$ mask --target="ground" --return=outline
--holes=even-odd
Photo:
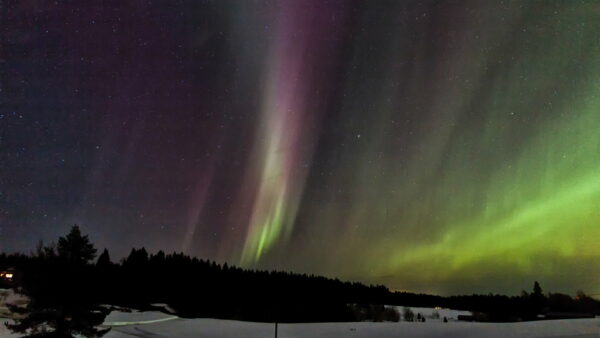
[[[431,320],[424,323],[411,322],[387,323],[356,322],[342,323],[279,324],[278,338],[302,338],[307,337],[322,338],[345,337],[381,338],[404,337],[488,337],[492,338],[540,337],[575,337],[582,338],[600,337],[600,318],[594,319],[560,320],[514,323],[476,323],[452,321],[446,323]],[[114,312],[107,317],[106,324],[117,323],[122,324],[113,328],[106,338],[127,337],[220,337],[224,338],[233,337],[263,338],[274,336],[274,323],[257,323],[211,319],[183,319],[155,312],[137,313],[124,313]],[[433,309],[413,308],[413,312],[426,314],[426,310],[433,311]],[[445,310],[449,318],[456,312]],[[139,324],[122,325],[129,320]],[[139,322],[143,320],[152,321],[144,324]],[[156,322],[157,318],[165,321]],[[445,311],[439,310],[441,315]]]
[[[303,338],[307,337],[322,338],[347,337],[377,338],[408,337],[487,337],[491,338],[544,337],[574,337],[583,338],[600,337],[600,318],[568,320],[555,320],[514,323],[476,323],[456,321],[458,314],[468,314],[468,312],[447,309],[411,308],[415,314],[420,313],[428,318],[425,323],[413,322],[389,322],[383,323],[361,322],[337,323],[278,324],[278,338]],[[104,325],[112,328],[105,338],[137,337],[159,338],[163,337],[194,338],[214,337],[223,338],[236,337],[257,338],[274,337],[275,324],[212,319],[186,319],[160,312],[114,311],[107,316]],[[0,317],[7,315],[4,305],[5,300],[19,299],[6,290],[0,290]],[[18,337],[7,330],[4,325],[0,325],[0,337],[7,338]],[[429,318],[434,311],[439,312],[441,319],[445,316],[449,319],[448,323]],[[0,323],[7,322],[8,318],[0,318]]]

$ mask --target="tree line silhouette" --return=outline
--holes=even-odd
[[[32,254],[0,254],[0,269],[11,267],[15,269],[16,276],[13,287],[31,299],[26,308],[13,307],[13,311],[25,316],[9,327],[18,332],[29,333],[33,337],[53,336],[39,328],[37,333],[31,328],[51,326],[56,337],[71,337],[66,332],[73,332],[88,336],[101,336],[105,331],[97,328],[111,310],[102,304],[147,310],[152,309],[171,312],[182,317],[204,317],[271,322],[309,322],[371,320],[394,320],[397,316],[388,312],[381,304],[426,307],[443,307],[476,312],[475,320],[502,321],[535,320],[540,314],[563,313],[584,313],[600,315],[600,302],[580,292],[576,298],[557,293],[545,295],[537,281],[531,293],[523,291],[520,296],[486,295],[453,296],[449,297],[403,292],[392,292],[383,285],[368,285],[311,275],[276,271],[249,270],[188,256],[181,253],[149,253],[143,248],[131,250],[130,254],[119,263],[112,262],[108,250],[104,250],[95,262],[96,250],[86,235],[82,235],[78,227],[74,226],[68,235],[59,239],[57,244],[44,245],[40,243]]]

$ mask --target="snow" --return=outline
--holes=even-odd
[[[139,311],[125,312],[113,311],[105,318],[104,325],[113,327],[117,326],[138,325],[145,324],[162,322],[170,320],[178,319],[180,317],[174,316],[167,316],[160,312],[137,312]]]
[[[0,317],[7,317],[10,313],[9,308],[8,310],[7,304],[11,304],[15,305],[24,304],[27,302],[27,298],[24,296],[16,293],[11,289],[0,289]]]
[[[455,321],[458,314],[469,314],[469,312],[446,309],[416,308],[412,307],[412,311],[429,317],[436,310],[442,319],[445,315],[449,319],[448,323],[428,318],[426,322],[386,322],[382,323],[364,322],[289,324],[278,324],[278,338],[303,338],[307,337],[322,338],[347,337],[377,338],[406,337],[488,337],[492,338],[541,337],[600,337],[600,318],[586,319],[556,320],[514,323],[478,323]],[[274,336],[275,327],[273,323],[260,323],[201,318],[202,319],[187,319],[155,311],[142,312],[117,310],[110,313],[103,324],[112,328],[105,338],[130,337],[150,337],[154,338],[167,337],[195,338],[212,337],[226,338],[233,337],[262,338]],[[4,325],[0,325],[0,337],[7,338],[18,337],[7,330]],[[8,320],[0,317],[0,324]],[[402,313],[402,307],[397,308]]]
[[[11,289],[0,289],[0,337],[4,338],[15,337],[19,336],[11,333],[4,324],[11,320],[7,317],[11,314],[6,304],[12,304],[16,305],[25,303],[27,300],[27,298],[21,295],[17,294]]]
[[[515,323],[479,323],[452,321],[446,323],[429,319],[424,323],[417,322],[379,323],[365,322],[290,324],[279,324],[278,338],[297,338],[306,337],[323,338],[346,337],[380,338],[397,337],[488,337],[492,338],[519,337],[600,337],[600,318],[593,319],[559,320]],[[111,338],[132,336],[145,337],[249,337],[273,337],[275,328],[273,323],[259,323],[212,319],[189,319],[177,318],[157,312],[130,313],[112,312],[105,323],[133,321],[140,323],[114,327],[105,337]],[[439,312],[441,317],[455,318],[459,314],[468,314],[468,312],[445,309],[411,308],[415,312],[427,316],[435,311]],[[160,318],[167,319],[160,322],[155,321]],[[143,324],[139,322],[150,321]]]

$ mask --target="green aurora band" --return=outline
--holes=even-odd
[[[372,282],[382,282],[394,289],[450,293],[475,291],[517,293],[538,279],[552,290],[600,292],[600,34],[600,4],[592,2],[536,2],[525,5],[513,2],[500,9],[479,2],[471,12],[451,5],[435,7],[424,12],[430,22],[422,23],[412,17],[413,12],[400,10],[386,14],[366,7],[364,28],[353,40],[351,68],[345,73],[338,129],[322,137],[338,141],[319,153],[327,168],[311,175],[296,221],[295,235],[272,246],[274,250],[264,257],[265,266],[281,266]],[[377,54],[365,47],[377,41]],[[375,27],[366,24],[375,17],[381,23]]]

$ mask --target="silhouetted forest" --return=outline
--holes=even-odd
[[[520,296],[478,295],[445,297],[403,292],[392,292],[382,285],[366,285],[311,275],[283,272],[247,270],[225,264],[221,265],[179,253],[166,254],[161,251],[151,254],[144,249],[132,249],[129,255],[119,263],[112,262],[109,253],[106,249],[96,258],[96,248],[76,229],[77,234],[61,237],[57,245],[41,245],[31,254],[0,254],[0,270],[10,267],[15,269],[15,279],[10,286],[16,287],[36,301],[38,308],[61,307],[62,313],[94,308],[98,314],[97,305],[104,304],[142,309],[166,309],[165,304],[176,314],[183,317],[209,317],[255,321],[302,322],[380,320],[383,307],[373,308],[377,304],[429,307],[437,306],[476,312],[474,320],[496,321],[536,320],[540,314],[560,316],[565,313],[593,314],[600,315],[600,302],[580,292],[576,298],[556,293],[544,294],[539,284],[535,283],[531,292],[523,291]],[[358,317],[356,308],[371,309]],[[86,318],[90,322],[98,322],[99,318]],[[34,311],[33,307],[22,312]]]

